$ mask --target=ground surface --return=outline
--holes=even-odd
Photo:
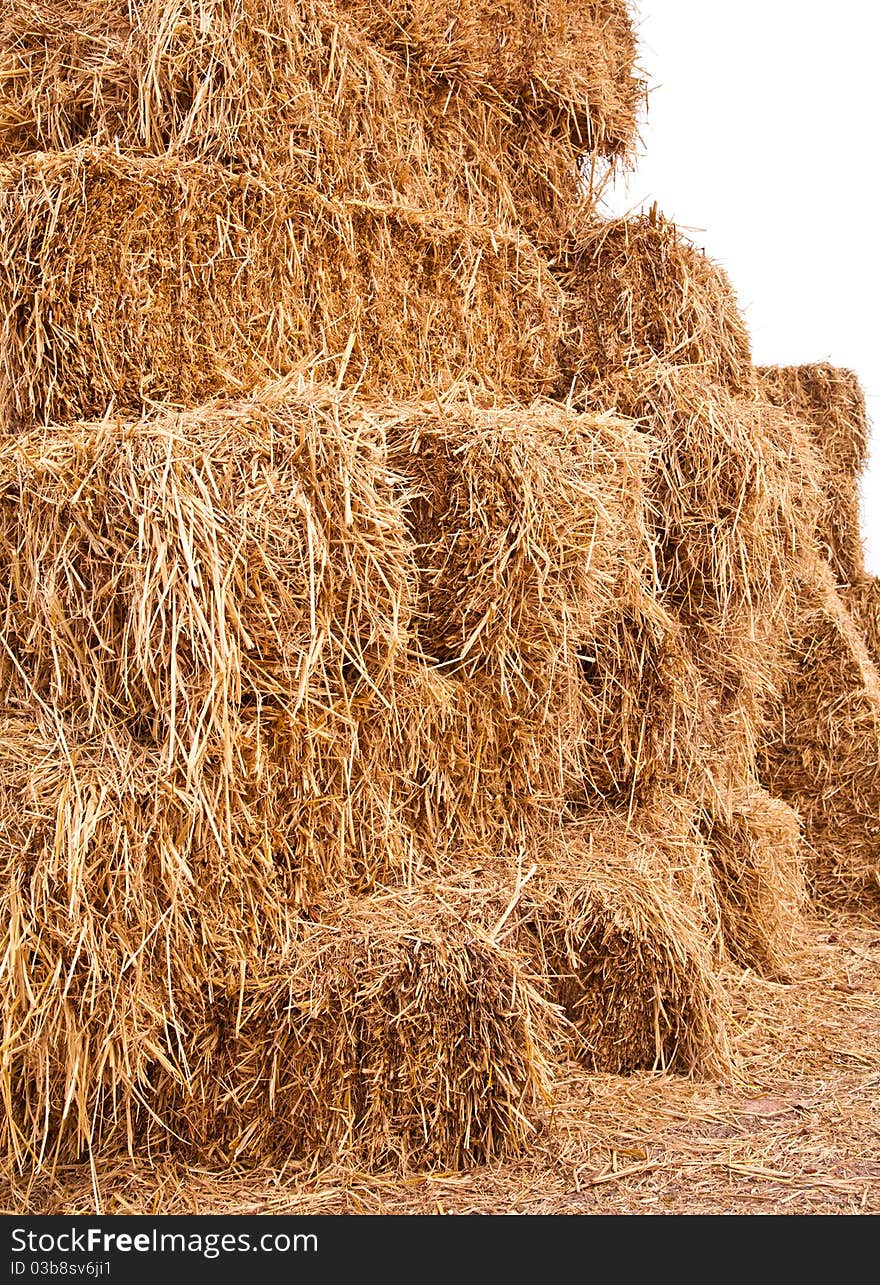
[[[166,1159],[134,1166],[129,1162],[91,1174],[87,1166],[28,1181],[18,1178],[3,1183],[2,1209],[9,1213],[131,1213],[607,1214],[654,1213],[880,1213],[880,925],[844,919],[807,924],[795,982],[770,983],[747,973],[731,976],[730,987],[737,1075],[727,1083],[695,1083],[680,1078],[647,1074],[624,1078],[575,1074],[562,1086],[555,1122],[525,1159],[504,1165],[408,1180],[386,1180],[342,1170],[314,1174],[254,1170],[230,1175],[183,1169]]]

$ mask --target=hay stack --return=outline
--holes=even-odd
[[[788,801],[802,816],[811,850],[807,875],[818,895],[852,898],[878,886],[880,873],[880,678],[861,637],[842,602],[829,566],[816,562],[811,580],[805,583],[793,637],[793,669],[765,731],[761,763],[763,779],[771,793]]]
[[[761,393],[775,405],[782,407],[804,424],[824,465],[825,506],[818,529],[824,552],[840,583],[844,585],[859,579],[865,569],[860,527],[858,480],[867,460],[868,434],[865,397],[853,372],[824,364],[791,367],[764,367],[759,370]]]
[[[798,808],[813,848],[810,881],[865,886],[878,850],[880,682],[815,551],[825,482],[818,419],[833,402],[852,477],[860,430],[851,392],[755,378],[745,328],[725,275],[659,217],[595,223],[601,177],[631,151],[638,94],[631,23],[623,0],[391,2],[380,14],[361,0],[130,0],[12,2],[0,17],[0,512],[0,897],[3,903],[3,1146],[19,1167],[171,1147],[204,1164],[270,1156],[401,1169],[480,1162],[524,1148],[543,1122],[557,1068],[574,1053],[588,1068],[723,1072],[727,1064],[719,965],[726,955],[777,976],[789,965],[801,890]]]

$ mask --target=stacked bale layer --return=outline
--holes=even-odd
[[[879,656],[874,580],[865,575],[859,512],[859,478],[867,459],[868,429],[864,395],[853,372],[821,364],[809,366],[763,368],[759,371],[761,394],[802,422],[822,463],[822,502],[816,522],[818,542],[824,561],[807,569],[798,590],[798,613],[785,661],[788,677],[764,737],[764,776],[770,787],[792,801],[805,818],[807,835],[817,855],[810,878],[819,892],[850,897],[874,883],[880,852],[877,829],[880,812],[876,766],[880,747],[877,737],[877,663]]]

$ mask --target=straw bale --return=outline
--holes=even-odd
[[[70,153],[36,156],[0,169],[0,416],[80,419],[163,401],[187,407],[218,393],[234,393],[295,369],[312,368],[324,380],[382,388],[384,396],[461,383],[504,390],[505,398],[536,394],[557,382],[558,289],[526,239],[411,208],[344,198],[328,200],[283,175],[261,181],[210,165],[120,156],[111,150],[86,149]]]
[[[297,929],[294,887],[269,827],[251,815],[257,805],[268,811],[259,788],[251,789],[250,811],[240,806],[227,833],[218,827],[219,801],[203,790],[186,792],[165,771],[155,751],[108,727],[92,737],[43,713],[38,722],[25,711],[14,711],[0,720],[0,890],[4,967],[0,980],[4,1017],[2,1144],[22,1166],[132,1141],[139,1119],[146,1124],[171,1092],[192,1089],[190,1060],[196,1032],[213,1029],[214,999],[235,991],[262,952],[282,949]]]
[[[805,558],[812,556],[814,531],[821,500],[821,469],[798,423],[779,411],[706,380],[699,369],[654,363],[639,370],[614,372],[594,392],[595,399],[616,405],[622,414],[635,418],[648,429],[655,444],[653,469],[647,487],[649,510],[655,518],[659,580],[667,596],[701,619],[750,609],[753,614],[775,608]]]
[[[451,404],[444,415],[401,416],[400,427],[389,427],[390,459],[396,471],[410,480],[412,491],[406,518],[416,543],[420,574],[420,635],[425,652],[449,672],[471,673],[487,663],[497,666],[500,692],[537,680],[594,635],[600,618],[614,605],[621,564],[640,554],[645,537],[642,513],[642,479],[648,454],[644,439],[630,424],[610,416],[581,415],[550,402],[519,409],[475,410]]]
[[[596,222],[578,238],[561,242],[553,253],[554,270],[570,297],[567,357],[570,384],[586,389],[609,372],[653,362],[696,367],[705,380],[728,385],[734,391],[750,391],[753,384],[749,337],[725,272],[689,243],[674,225],[653,213],[639,217]]]
[[[64,151],[82,142],[210,161],[255,173],[289,166],[296,179],[322,192],[443,208],[461,218],[523,221],[531,227],[566,226],[585,194],[578,174],[585,152],[624,159],[635,138],[635,116],[642,85],[633,72],[634,41],[627,6],[620,0],[599,0],[581,7],[544,0],[536,7],[472,0],[463,6],[396,5],[382,11],[357,1],[337,4],[314,0],[294,5],[268,0],[134,0],[122,10],[110,0],[9,0],[0,19],[0,160],[35,150]]]
[[[864,573],[864,552],[862,542],[857,479],[866,465],[868,448],[868,425],[864,395],[857,378],[851,371],[825,364],[789,367],[763,367],[758,370],[762,395],[804,424],[824,465],[825,503],[819,526],[819,539],[836,575],[843,584],[856,580]]]
[[[253,1106],[240,1094],[230,1097],[230,1112],[256,1152],[292,1150],[294,1154],[355,1163],[364,1168],[459,1167],[519,1152],[533,1139],[549,1105],[552,1089],[552,1058],[563,1028],[562,1016],[544,998],[524,963],[467,914],[427,893],[391,893],[340,905],[304,930],[290,973],[246,998],[239,1024],[240,1038],[230,1049],[241,1078],[260,1085],[263,1099],[275,1103],[253,1127]],[[221,1111],[221,1129],[230,1129]]]
[[[430,760],[418,776],[423,785],[419,826],[428,828],[435,846],[457,835],[463,844],[518,849],[533,825],[557,820],[566,800],[609,790],[608,765],[613,759],[629,790],[635,772],[647,773],[664,751],[666,701],[678,699],[673,668],[653,656],[665,646],[664,619],[633,570],[651,559],[642,507],[642,476],[647,458],[644,438],[627,425],[608,417],[577,415],[558,406],[536,404],[527,409],[474,412],[452,407],[444,418],[408,418],[389,431],[394,469],[408,478],[412,497],[407,510],[421,576],[415,630],[432,669],[417,742],[430,747]],[[621,637],[621,612],[646,619],[646,640]],[[650,689],[656,700],[652,722],[637,700]],[[621,725],[628,739],[621,749],[616,744]]]
[[[528,894],[529,914],[522,913],[538,952],[538,966],[551,980],[553,999],[562,1006],[576,1033],[575,1053],[590,1069],[618,1073],[660,1068],[713,1075],[724,1067],[727,1057],[723,1001],[714,972],[711,945],[700,911],[681,888],[704,869],[704,851],[696,831],[666,832],[657,819],[631,818],[606,811],[598,811],[567,827],[563,843],[546,854],[535,888]]]
[[[513,106],[525,117],[554,117],[584,150],[593,149],[610,158],[628,152],[633,145],[642,85],[634,73],[636,46],[629,6],[622,0],[590,0],[576,5],[567,0],[531,0],[526,5],[508,0],[439,0],[439,4],[424,0],[393,0],[377,8],[356,0],[340,0],[340,11],[350,13],[371,41],[402,54],[409,68],[444,85],[464,85]]]
[[[761,776],[767,789],[793,806],[803,816],[809,856],[806,876],[817,896],[856,897],[880,886],[880,676],[834,585],[834,576],[827,564],[817,562],[801,593],[800,612],[793,631],[790,675],[765,729],[761,757]]]
[[[586,747],[583,787],[574,797],[582,801],[605,801],[624,808],[656,802],[671,788],[686,793],[702,778],[702,742],[700,730],[705,699],[703,675],[694,660],[687,635],[673,615],[663,607],[649,581],[630,570],[620,579],[618,607],[605,618],[594,642],[580,652],[580,728]]]
[[[123,146],[230,155],[300,141],[308,126],[309,86],[322,87],[333,77],[337,111],[345,118],[350,106],[370,104],[370,94],[389,62],[413,94],[434,85],[446,95],[467,90],[495,101],[527,118],[553,118],[581,147],[614,157],[632,148],[643,85],[634,72],[635,36],[625,0],[591,0],[578,6],[567,0],[537,0],[524,6],[504,0],[366,5],[360,0],[290,5],[265,0],[133,0],[121,10],[109,0],[88,0],[74,7],[62,0],[10,0],[0,28],[0,137],[7,148],[62,150],[88,138],[118,139]]]
[[[841,591],[841,595],[854,624],[862,635],[869,654],[875,666],[880,667],[880,579],[870,575],[863,575]]]
[[[195,768],[211,750],[224,753],[235,736],[238,713],[271,704],[291,715],[333,709],[332,688],[352,704],[388,705],[413,606],[414,564],[380,428],[358,421],[359,434],[341,420],[333,395],[300,394],[282,385],[245,402],[209,405],[194,412],[32,430],[0,446],[0,510],[4,638],[28,693],[97,727],[127,726],[156,743],[167,762]]]
[[[567,799],[640,797],[663,782],[686,779],[691,766],[688,732],[696,717],[698,677],[672,619],[657,602],[652,582],[653,551],[645,526],[642,477],[651,452],[649,439],[609,417],[578,416],[561,408],[534,406],[527,411],[471,413],[464,424],[450,415],[434,424],[406,421],[402,433],[392,432],[394,468],[410,479],[414,496],[409,519],[417,545],[421,590],[417,627],[422,647],[435,664],[434,697],[426,716],[440,721],[419,738],[435,747],[425,797],[450,828],[450,797],[481,800],[477,824],[488,823],[487,800],[498,800],[505,825],[527,805],[554,816]]]
[[[824,458],[828,467],[843,470],[854,478],[862,471],[867,461],[869,438],[865,398],[857,377],[852,371],[820,362],[820,364],[781,367],[767,366],[757,368],[762,395],[776,405],[786,409],[809,428],[814,442]]]
[[[769,978],[788,978],[793,962],[793,951],[806,894],[804,874],[804,854],[800,818],[783,800],[773,798],[754,781],[741,774],[729,794],[704,813],[703,823],[710,857],[725,944],[731,956],[744,967],[752,968]]]
[[[410,838],[404,819],[426,751],[413,745],[411,712],[426,700],[422,672],[408,658],[418,575],[401,502],[403,483],[389,471],[382,428],[358,415],[333,391],[301,394],[283,385],[245,403],[217,404],[195,412],[36,430],[0,447],[0,581],[3,585],[0,672],[7,692],[57,710],[91,731],[119,727],[155,750],[175,788],[192,797],[206,792],[222,833],[240,824],[242,778],[253,777],[253,791],[269,808],[267,848],[289,866],[297,897],[307,904],[330,878],[355,887],[413,863]]]

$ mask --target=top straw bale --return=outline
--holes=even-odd
[[[612,158],[626,153],[633,143],[641,84],[634,74],[635,40],[625,0],[595,0],[578,6],[569,0],[466,0],[368,5],[359,0],[308,0],[294,5],[273,0],[132,0],[124,7],[110,0],[10,0],[0,22],[0,155],[35,149],[62,150],[86,140],[242,163],[251,168],[261,152],[304,152],[332,160],[337,138],[351,144],[353,128],[365,153],[371,150],[377,133],[392,130],[395,118],[414,115],[404,105],[422,93],[430,114],[458,93],[494,99],[517,120],[551,121],[582,150],[594,149]],[[389,78],[396,83],[399,110],[388,113]],[[400,140],[396,163],[406,160],[406,130]]]
[[[385,4],[364,4],[362,0],[339,0],[340,11],[351,13],[360,28],[378,45],[403,54],[408,64],[430,79],[468,86],[502,99],[524,115],[557,117],[582,146],[612,157],[627,151],[632,144],[642,83],[634,76],[635,38],[626,0],[590,0],[579,4],[566,0],[423,0],[386,0]]]

